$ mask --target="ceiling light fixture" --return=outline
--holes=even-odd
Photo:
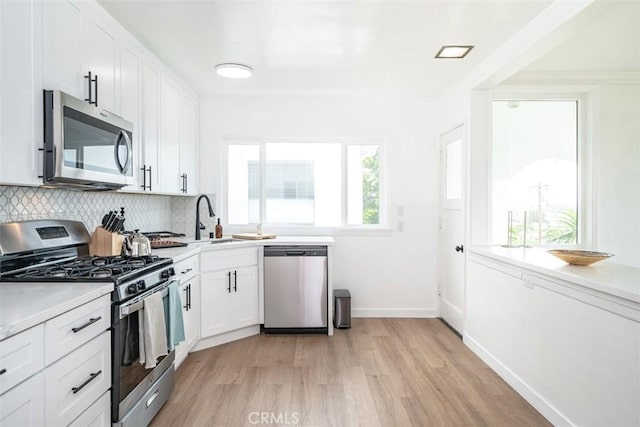
[[[460,46],[457,45],[453,46],[443,46],[438,52],[435,56],[435,58],[442,59],[460,59],[465,57],[474,46],[470,45],[466,46]]]
[[[224,63],[216,65],[215,69],[217,74],[223,77],[235,79],[242,79],[250,77],[252,75],[253,71],[251,67],[242,64],[232,63]]]

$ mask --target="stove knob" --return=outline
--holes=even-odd
[[[137,290],[141,291],[145,289],[146,287],[146,285],[144,280],[141,280],[136,283],[137,287]]]
[[[175,273],[174,268],[170,268],[161,272],[161,278],[163,279],[167,279],[175,275]]]
[[[127,288],[128,293],[132,294],[137,292],[137,287],[135,283],[131,283]]]

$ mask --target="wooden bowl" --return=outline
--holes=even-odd
[[[549,253],[562,260],[572,265],[587,266],[592,264],[614,256],[613,254],[583,250],[574,250],[554,249],[552,250],[548,250]]]

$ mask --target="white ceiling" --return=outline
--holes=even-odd
[[[611,8],[596,20],[575,33],[568,40],[525,68],[523,71],[576,71],[599,72],[622,71],[640,71],[640,1],[635,0],[622,2],[611,2]]]
[[[415,1],[389,0],[385,1],[303,0],[292,1],[264,0],[245,1],[229,0],[100,0],[101,5],[162,60],[168,64],[201,94],[375,93],[438,96],[546,7],[552,0],[510,1],[469,0]],[[218,77],[214,72],[214,65],[224,62],[239,62],[253,67],[255,76],[245,80],[231,80]],[[476,46],[464,60],[434,60],[433,55],[445,44],[471,44]]]

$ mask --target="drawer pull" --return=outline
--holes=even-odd
[[[156,390],[154,394],[147,400],[146,405],[147,408],[155,401],[159,394],[159,390]]]
[[[4,368],[0,370],[0,375],[1,375],[7,372],[8,371]]]
[[[193,268],[190,268],[186,269],[187,270],[181,272],[181,274],[185,274],[188,273],[193,270]]]
[[[72,391],[74,394],[78,393],[78,392],[92,381],[98,376],[102,373],[102,370],[98,370],[100,371],[90,374],[90,377],[80,385],[78,387],[74,387],[73,386]]]
[[[81,326],[72,328],[72,330],[75,334],[76,333],[87,327],[96,322],[100,320],[103,317],[99,316],[95,318],[90,318],[88,322]]]

